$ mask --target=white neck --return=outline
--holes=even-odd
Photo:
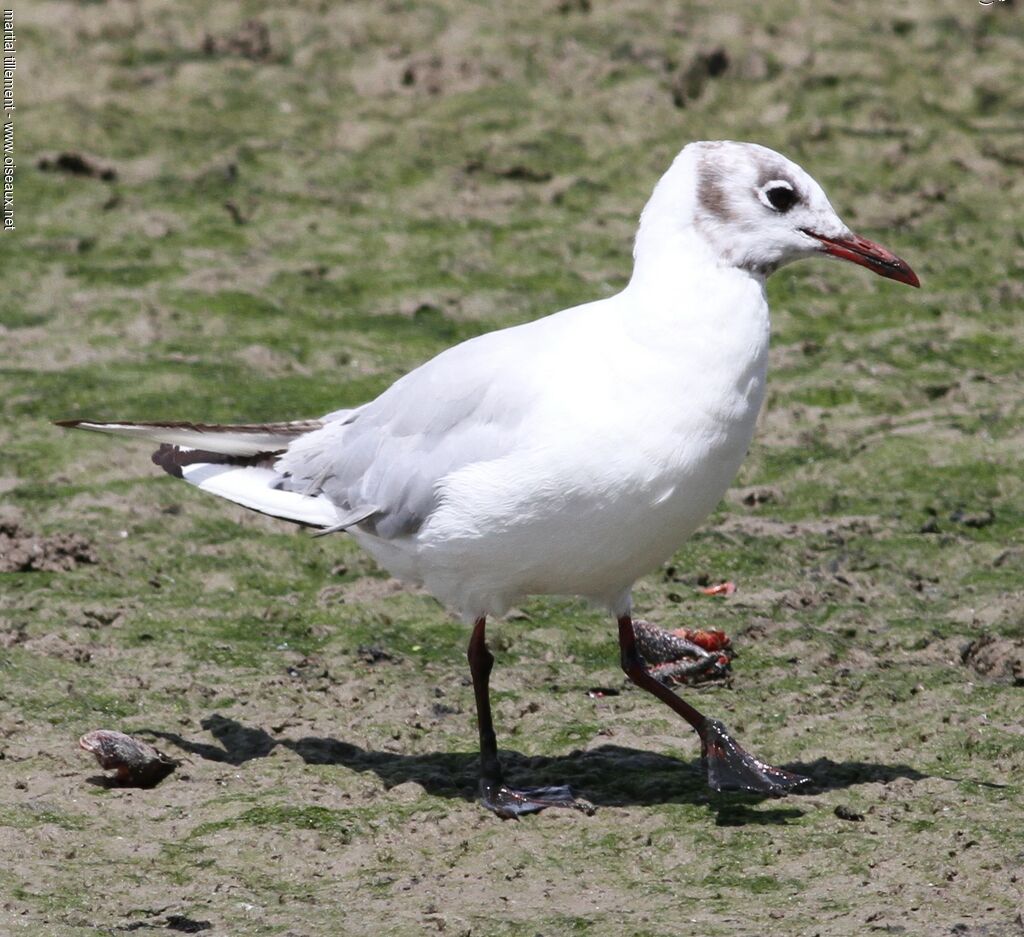
[[[707,296],[709,290],[764,290],[765,277],[724,263],[702,234],[692,226],[682,227],[660,214],[644,218],[637,235],[634,253],[634,267],[627,289],[633,295],[642,296],[647,303],[677,305],[681,303],[689,305],[692,300]]]
[[[769,326],[764,277],[728,263],[690,219],[694,218],[692,185],[684,188],[666,184],[679,182],[669,176],[659,185],[643,213],[635,244],[633,274],[622,295],[624,302],[614,304],[628,320],[630,332],[645,344],[669,352],[679,364],[696,356],[718,362],[716,367],[726,373],[738,367],[743,371],[751,361],[762,362],[767,352]]]

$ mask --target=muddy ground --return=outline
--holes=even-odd
[[[1021,935],[1024,628],[1021,451],[1024,33],[1017,5],[959,0],[741,5],[551,0],[533,4],[169,2],[16,2],[16,231],[0,234],[0,934],[416,935]],[[208,498],[156,473],[144,447],[55,429],[49,420],[75,417],[267,420],[318,414],[372,397],[407,369],[459,339],[614,292],[628,277],[630,236],[652,184],[687,140],[754,139],[793,155],[820,180],[849,224],[905,255],[923,279],[920,292],[823,260],[783,271],[770,282],[774,337],[770,394],[757,441],[733,491],[696,538],[637,588],[638,609],[655,622],[726,628],[739,651],[730,685],[693,692],[756,752],[814,778],[810,792],[777,801],[709,794],[697,774],[695,741],[669,712],[623,684],[609,621],[575,600],[530,600],[494,631],[497,730],[514,779],[571,783],[599,808],[594,816],[560,812],[504,823],[474,804],[475,726],[463,650],[467,634],[427,596],[401,589],[342,537],[321,540]],[[136,733],[182,763],[153,789],[114,787],[76,739],[99,727]],[[703,597],[699,582],[736,581],[732,597]],[[622,692],[593,700],[594,685]]]

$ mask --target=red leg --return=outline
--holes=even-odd
[[[480,791],[482,804],[502,818],[513,818],[550,807],[571,807],[589,813],[593,812],[592,806],[585,802],[576,800],[567,786],[551,786],[515,790],[505,785],[498,753],[489,698],[489,677],[495,660],[486,645],[484,617],[476,621],[467,652],[473,682],[480,741],[481,764],[480,771]]]
[[[485,619],[480,617],[475,624],[467,652],[473,683],[480,740],[481,766],[481,784],[501,785],[503,781],[502,771],[498,755],[489,697],[489,677],[495,660],[487,647],[485,639]]]
[[[735,741],[720,722],[708,718],[651,675],[638,651],[631,616],[625,615],[618,619],[621,662],[622,668],[632,681],[664,702],[691,725],[698,734],[702,743],[702,759],[706,767],[709,785],[716,790],[743,790],[771,794],[783,794],[808,780],[801,777],[771,766],[748,753]]]

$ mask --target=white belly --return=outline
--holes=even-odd
[[[591,440],[573,433],[574,443],[560,450],[547,447],[468,467],[446,480],[441,506],[418,534],[395,541],[382,541],[361,533],[356,537],[394,576],[423,584],[440,601],[470,619],[483,614],[500,615],[527,594],[579,594],[620,613],[634,581],[667,560],[713,510],[732,481],[749,445],[764,391],[764,362],[757,362],[740,393],[717,395],[723,406],[683,415],[674,434],[667,434],[659,419],[637,419],[628,434],[620,432],[613,438],[598,426]]]

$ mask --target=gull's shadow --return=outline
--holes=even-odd
[[[705,804],[717,813],[719,825],[784,824],[803,815],[798,798],[786,801],[787,806],[751,809],[769,798],[748,793],[716,794],[707,788],[700,764],[656,753],[611,744],[554,757],[528,756],[507,749],[500,752],[508,781],[513,785],[567,784],[597,806],[618,807],[674,803]],[[434,796],[471,801],[476,800],[479,759],[477,752],[406,754],[370,750],[330,737],[275,738],[263,729],[249,727],[215,713],[200,723],[221,745],[190,741],[175,733],[149,730],[149,734],[166,740],[194,756],[236,766],[268,755],[279,746],[293,751],[308,764],[337,765],[358,772],[373,772],[387,789],[412,781]],[[803,792],[816,793],[872,782],[888,782],[901,778],[921,780],[929,776],[903,764],[892,765],[866,762],[835,762],[824,758],[808,763],[792,763],[779,766],[812,779]]]
[[[267,756],[281,743],[263,729],[247,727],[236,721],[215,713],[201,720],[200,725],[220,743],[220,747],[211,744],[186,740],[180,734],[156,730],[146,730],[148,734],[169,741],[190,754],[208,760],[238,766],[250,760]]]

